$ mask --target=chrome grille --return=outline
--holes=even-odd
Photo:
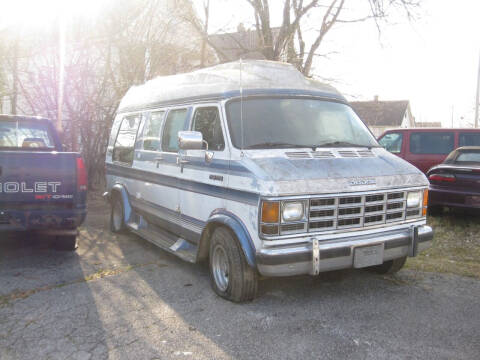
[[[384,223],[399,221],[420,214],[420,208],[406,210],[406,191],[396,191],[392,192],[320,198],[312,198],[309,202],[309,208],[308,231],[313,232],[326,230],[350,228],[362,227],[366,227]]]

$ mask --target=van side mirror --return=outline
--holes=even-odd
[[[183,150],[201,150],[203,147],[203,137],[201,132],[195,131],[179,131],[178,134],[178,140],[179,148]]]

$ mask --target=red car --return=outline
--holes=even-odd
[[[446,159],[442,164],[435,166],[428,171],[427,175],[430,181],[429,200],[428,206],[431,213],[440,213],[444,206],[468,208],[475,208],[480,209],[480,146],[472,146],[458,148],[448,155]]]
[[[432,167],[443,162],[449,153],[459,147],[466,146],[480,146],[480,129],[459,129],[437,128],[410,128],[408,129],[398,129],[386,131],[378,140],[381,145],[389,151],[409,162],[425,173]]]

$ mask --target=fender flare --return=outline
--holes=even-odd
[[[249,266],[256,269],[256,253],[254,244],[246,227],[240,219],[234,214],[223,209],[217,209],[212,212],[207,222],[206,228],[208,228],[210,224],[216,223],[217,224],[221,224],[229,228],[235,235],[238,240],[244,254],[246,260]]]
[[[132,210],[131,206],[129,202],[129,196],[127,191],[123,185],[116,183],[112,188],[110,193],[111,195],[110,196],[113,201],[113,196],[115,193],[119,193],[120,195],[123,206],[124,212],[124,219],[125,223],[129,222],[130,218],[132,214]]]

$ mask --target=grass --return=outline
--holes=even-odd
[[[458,275],[472,277],[480,279],[480,215],[476,214],[470,214],[460,211],[447,211],[443,214],[438,216],[429,216],[427,222],[434,230],[434,242],[431,248],[414,258],[409,258],[406,267],[410,269],[431,272],[450,273]]]

